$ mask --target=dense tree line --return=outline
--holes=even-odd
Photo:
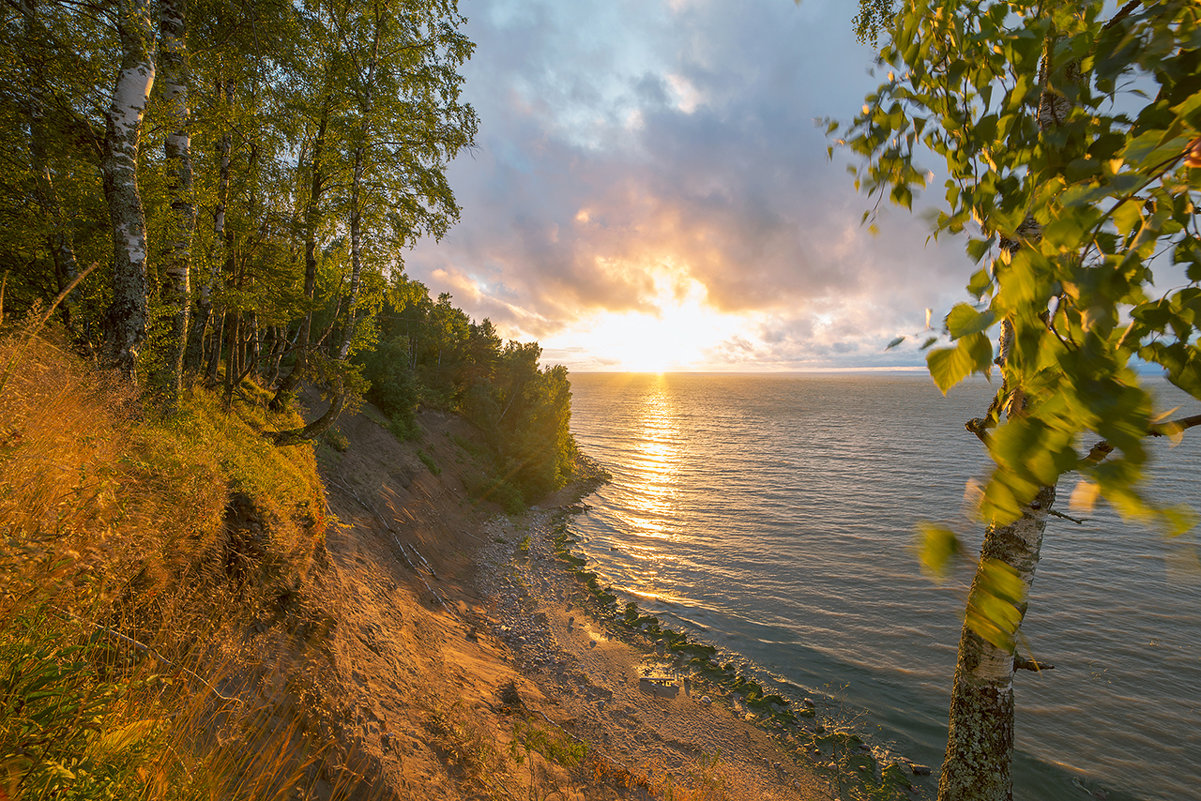
[[[419,401],[466,411],[488,431],[502,462],[514,464],[527,491],[555,486],[562,469],[553,459],[547,476],[535,477],[522,438],[539,426],[558,432],[536,440],[558,442],[566,454],[567,385],[563,371],[537,369],[537,345],[503,345],[488,322],[476,326],[444,297],[432,303],[423,287],[403,279],[403,252],[422,236],[441,237],[460,215],[444,170],[454,155],[473,145],[477,116],[461,98],[461,68],[473,50],[454,0],[262,0],[250,4],[225,0],[21,0],[0,6],[0,260],[6,267],[3,307],[11,317],[52,303],[89,264],[97,268],[59,304],[56,314],[80,348],[156,393],[170,409],[186,376],[197,375],[222,388],[227,406],[246,378],[272,388],[275,408],[286,406],[302,379],[319,384],[331,399],[330,410],[304,429],[276,433],[281,444],[312,438],[330,426],[347,401],[366,389],[362,366],[380,383],[371,392],[404,422]]]
[[[401,438],[416,434],[414,414],[419,405],[458,411],[483,433],[484,454],[495,462],[497,481],[480,491],[513,509],[562,485],[570,472],[577,452],[570,431],[570,388],[565,367],[539,368],[540,347],[535,343],[502,342],[488,319],[476,324],[451,303],[450,295],[443,293],[434,301],[424,285],[399,275],[387,287],[380,313],[376,316],[378,344],[359,358],[370,386],[368,397],[392,417],[392,428]]]

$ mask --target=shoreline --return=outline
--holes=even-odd
[[[622,608],[616,603],[618,594],[611,585],[602,587],[598,574],[591,569],[587,557],[571,550],[578,541],[569,535],[566,521],[591,509],[583,500],[600,488],[600,483],[581,494],[565,508],[556,542],[557,554],[597,604],[596,614],[636,648],[672,658],[667,669],[689,677],[693,684],[709,688],[715,701],[720,697],[756,727],[786,740],[788,747],[810,757],[814,768],[832,775],[843,773],[872,778],[877,783],[875,791],[908,793],[883,797],[933,797],[937,794],[939,763],[922,764],[906,757],[881,727],[877,727],[884,737],[866,735],[863,716],[871,717],[870,707],[846,709],[836,696],[819,690],[811,691],[774,674],[742,653],[705,642],[703,634],[668,628],[658,613],[648,613],[631,603]],[[1082,798],[1111,798],[1117,801],[1134,801],[1138,797],[1133,791],[1108,785],[1084,772],[1062,764],[1042,762],[1027,752],[1015,753],[1015,763],[1023,761],[1041,776],[1061,770],[1054,778],[1058,784],[1075,788]],[[843,754],[868,755],[869,761],[849,760],[840,765],[830,764],[841,748]]]
[[[591,618],[612,638],[639,652],[648,671],[673,679],[675,683],[713,706],[721,705],[744,722],[767,735],[802,764],[819,773],[832,785],[853,783],[885,797],[905,797],[936,788],[936,773],[928,766],[909,760],[885,745],[868,743],[858,725],[827,713],[822,702],[765,686],[768,672],[741,654],[718,648],[691,633],[670,628],[656,615],[639,610],[634,600],[622,605],[612,586],[601,586],[598,575],[589,568],[588,559],[572,550],[577,541],[570,535],[569,520],[591,508],[583,501],[612,479],[597,460],[581,454],[591,473],[560,491],[567,495],[548,511],[532,507],[531,511],[549,514],[547,537],[550,551],[563,574],[575,581],[577,596],[584,599]]]
[[[815,801],[832,797],[829,779],[809,763],[720,703],[702,704],[698,691],[666,699],[640,690],[647,652],[619,639],[592,615],[592,597],[554,552],[553,533],[589,483],[576,482],[524,515],[509,517],[467,493],[479,469],[458,443],[468,432],[453,416],[425,415],[421,449],[440,469],[434,472],[411,444],[397,442],[367,406],[340,426],[352,447],[324,452],[320,461],[331,508],[341,522],[327,534],[328,566],[321,579],[324,607],[338,610],[323,662],[309,675],[318,689],[310,696],[356,766],[364,791],[415,801],[463,801],[485,798],[561,797],[567,801],[759,801]]]

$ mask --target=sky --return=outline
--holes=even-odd
[[[921,366],[927,307],[937,321],[965,292],[970,265],[957,239],[932,242],[922,214],[882,207],[875,236],[860,221],[874,200],[855,192],[847,152],[828,157],[823,117],[850,120],[882,78],[871,76],[874,52],[853,37],[853,0],[531,0],[459,0],[476,51],[464,71],[466,96],[481,120],[475,148],[453,162],[448,175],[462,209],[462,219],[443,240],[421,242],[405,259],[407,273],[437,293],[446,292],[474,319],[490,318],[504,338],[540,341],[545,364],[565,364],[571,371],[634,370],[766,371]],[[889,341],[907,334],[903,345],[886,351]]]

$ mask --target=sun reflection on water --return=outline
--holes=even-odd
[[[631,500],[630,512],[639,534],[661,540],[674,541],[679,536],[675,524],[680,432],[674,402],[663,376],[656,376],[655,390],[647,394],[641,410],[641,433],[637,441],[632,467],[640,474],[641,489]]]

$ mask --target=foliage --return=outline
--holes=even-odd
[[[494,467],[495,479],[477,490],[478,495],[494,500],[512,512],[564,485],[571,474],[577,450],[570,432],[570,384],[564,367],[539,368],[541,351],[536,343],[503,343],[488,319],[476,324],[451,303],[451,296],[444,293],[434,302],[423,284],[398,274],[387,290],[379,319],[379,344],[359,355],[365,378],[372,384],[366,395],[392,419],[392,428],[403,438],[411,438],[415,430],[415,412],[420,404],[460,412],[480,429]]]
[[[473,51],[455,2],[407,0],[403,4],[208,0],[187,0],[183,50],[159,44],[141,58],[163,60],[182,53],[188,70],[170,72],[185,90],[191,115],[181,119],[167,79],[154,85],[140,130],[133,133],[127,197],[137,199],[136,222],[146,236],[144,290],[129,317],[144,316],[150,329],[136,332],[138,374],[166,384],[181,346],[172,270],[190,270],[191,302],[188,367],[216,381],[223,360],[228,390],[246,376],[274,381],[295,362],[307,376],[309,351],[324,348],[337,359],[371,346],[386,274],[403,266],[402,252],[423,236],[441,237],[460,213],[444,173],[452,157],[473,143],[477,117],[461,98],[462,66]],[[125,73],[131,29],[144,29],[166,5],[128,0],[117,3],[84,4],[47,0],[5,6],[0,18],[0,135],[5,169],[0,180],[0,253],[9,271],[5,299],[10,312],[20,314],[56,296],[87,263],[100,267],[58,310],[75,343],[104,354],[119,276],[114,258],[126,238],[113,215],[127,211],[100,176],[113,138],[105,128],[116,78]],[[189,188],[181,187],[166,137],[182,129],[189,139]],[[180,230],[182,205],[196,210],[194,230]],[[149,60],[137,69],[154,72]]]
[[[867,161],[858,171],[860,187],[906,207],[933,176],[920,162],[929,158],[945,174],[945,200],[933,218],[934,234],[966,234],[966,253],[979,265],[966,287],[974,300],[954,307],[944,322],[951,345],[928,353],[929,371],[943,391],[974,373],[989,374],[1000,363],[1000,387],[986,418],[978,423],[995,466],[979,509],[987,520],[1002,524],[1017,519],[1024,504],[1066,471],[1079,470],[1126,517],[1158,521],[1174,534],[1188,528],[1192,519],[1180,510],[1158,508],[1139,491],[1148,437],[1157,433],[1150,396],[1138,374],[1139,360],[1161,367],[1170,382],[1201,398],[1201,371],[1196,339],[1201,300],[1201,259],[1196,218],[1201,112],[1201,8],[1187,0],[1127,4],[1116,13],[1102,1],[1061,4],[910,0],[899,8],[879,60],[889,74],[845,133],[845,143]],[[1080,451],[1093,434],[1107,442],[1114,454],[1103,461]],[[1001,351],[995,354],[988,336],[1001,330]]]

